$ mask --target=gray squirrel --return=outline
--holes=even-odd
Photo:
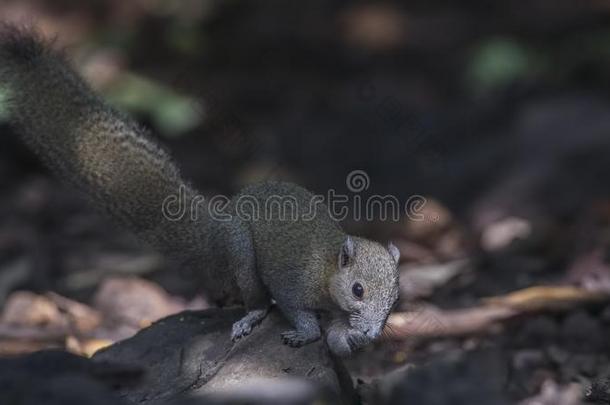
[[[163,202],[180,189],[184,192],[184,204],[190,204],[198,195],[197,191],[183,179],[169,155],[154,142],[144,129],[128,117],[106,104],[73,69],[65,56],[32,30],[4,24],[0,30],[0,86],[8,93],[7,106],[9,120],[28,146],[61,178],[83,192],[98,207],[157,250],[189,269],[201,278],[202,287],[212,299],[223,303],[244,302],[247,314],[233,325],[231,339],[237,340],[249,334],[265,317],[273,300],[294,328],[281,334],[284,343],[296,347],[315,341],[322,336],[318,314],[327,315],[326,341],[332,353],[344,356],[368,344],[380,335],[390,312],[398,297],[398,250],[392,243],[386,247],[376,242],[344,234],[322,204],[313,218],[303,219],[314,195],[293,183],[265,182],[249,186],[232,198],[223,211],[230,219],[219,220],[210,216],[207,204],[197,204],[197,214],[170,220],[163,212]],[[286,218],[277,211],[258,216],[237,215],[237,201],[244,196],[263,205],[270,196],[291,196],[296,205],[297,218]]]

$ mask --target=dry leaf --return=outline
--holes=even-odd
[[[401,297],[410,300],[431,295],[435,289],[444,285],[459,274],[467,270],[469,266],[469,260],[458,260],[440,264],[420,265],[403,265],[400,269],[400,287]]]
[[[63,319],[59,310],[53,301],[46,297],[33,293],[25,291],[19,291],[11,294],[8,299],[2,315],[2,322],[6,324],[10,324],[26,326],[35,326],[56,325],[63,324]]]
[[[74,336],[67,336],[65,343],[65,349],[75,354],[88,357],[92,357],[97,351],[114,343],[110,340],[104,339],[84,339],[80,340]]]
[[[89,339],[81,342],[81,350],[82,354],[88,357],[91,357],[99,350],[109,346],[114,343],[110,340],[104,339]]]
[[[137,277],[112,277],[103,281],[94,298],[95,307],[107,317],[137,327],[145,326],[161,318],[186,309],[185,304],[171,296],[157,284]]]
[[[398,47],[405,41],[406,29],[406,16],[396,9],[392,7],[384,5],[362,5],[350,9],[343,15],[341,20],[345,39],[351,44],[365,48],[374,49],[389,49]]]
[[[92,331],[100,325],[102,321],[101,313],[86,305],[59,295],[50,291],[46,295],[67,317],[70,324],[78,333],[87,333]]]

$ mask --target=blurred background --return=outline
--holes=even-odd
[[[113,104],[137,117],[171,152],[184,174],[206,193],[232,194],[245,184],[268,178],[289,179],[323,195],[330,189],[347,194],[346,176],[354,170],[365,170],[371,183],[360,195],[394,195],[404,202],[413,194],[426,197],[422,221],[346,221],[345,228],[354,233],[395,242],[403,254],[400,316],[416,310],[408,331],[397,328],[394,338],[380,343],[348,362],[349,370],[364,383],[409,364],[445,353],[492,347],[497,358],[486,373],[503,382],[491,393],[514,401],[545,400],[555,404],[586,387],[596,390],[610,374],[610,309],[605,298],[610,291],[610,268],[607,263],[610,221],[610,3],[603,1],[536,0],[527,2],[477,1],[284,1],[42,0],[0,1],[1,20],[32,22],[68,53],[81,73]],[[160,317],[188,308],[206,308],[208,301],[180,271],[99,215],[76,192],[56,181],[13,133],[0,112],[0,340],[0,354],[14,354],[54,346],[85,354],[130,335]],[[513,312],[499,320],[485,312],[480,319],[468,311],[467,322],[456,311],[487,310],[491,303],[508,302]],[[455,367],[441,372],[448,378],[479,379],[480,361],[474,360],[474,373]],[[418,383],[434,385],[434,377],[423,375]]]

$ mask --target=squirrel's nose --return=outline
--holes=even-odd
[[[380,328],[370,327],[363,331],[364,335],[368,337],[368,338],[375,339],[378,337],[381,331],[381,329]]]

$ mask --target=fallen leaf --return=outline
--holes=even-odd
[[[497,251],[506,248],[514,241],[518,239],[525,239],[531,235],[532,231],[532,226],[526,219],[515,217],[507,217],[492,223],[483,230],[481,237],[481,245],[485,251]]]
[[[19,291],[11,294],[8,299],[2,314],[2,323],[26,326],[62,325],[65,323],[59,309],[55,303],[47,297],[30,292],[24,291]]]
[[[567,279],[568,283],[580,286],[588,290],[602,292],[610,293],[610,265],[605,261],[606,249],[599,247],[577,258],[569,267],[567,271]]]
[[[408,300],[430,296],[435,289],[444,285],[458,275],[468,270],[470,261],[466,260],[457,260],[445,263],[424,265],[414,265],[408,264],[400,266],[400,277],[399,281],[401,297]]]
[[[88,357],[92,357],[97,351],[109,346],[113,344],[112,340],[102,339],[89,339],[81,342],[81,350],[82,354]]]
[[[378,50],[395,48],[401,45],[405,41],[406,29],[406,16],[401,13],[399,9],[386,5],[378,5],[363,5],[354,7],[347,10],[342,16],[341,21],[345,40],[351,44],[360,47]]]
[[[67,336],[65,343],[65,349],[75,354],[88,357],[92,357],[94,353],[103,348],[109,346],[115,342],[107,339],[79,339],[74,336]]]
[[[51,292],[44,295],[49,298],[58,308],[62,313],[66,315],[70,324],[75,330],[77,332],[82,334],[90,332],[97,328],[102,323],[102,317],[100,313],[89,306]]]
[[[117,321],[138,327],[143,327],[161,318],[186,309],[186,304],[171,296],[158,285],[150,281],[135,277],[110,277],[103,281],[95,295],[94,300],[95,307],[107,317]]]

